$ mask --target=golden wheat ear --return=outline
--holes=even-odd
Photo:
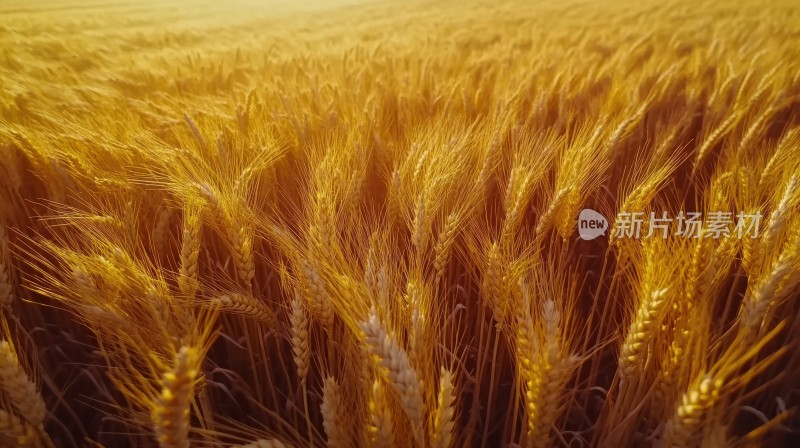
[[[384,386],[379,379],[375,379],[372,386],[369,405],[370,417],[367,429],[367,439],[370,446],[377,448],[390,448],[396,445],[395,436],[395,429],[391,410]]]
[[[393,337],[387,333],[373,308],[367,319],[359,325],[364,335],[364,342],[366,350],[375,360],[380,370],[400,399],[400,403],[411,425],[416,443],[420,446],[425,444],[424,421],[424,406],[422,396],[422,385],[417,372],[411,365],[407,354]]]
[[[274,312],[263,302],[255,298],[244,294],[232,293],[216,297],[211,300],[211,305],[217,307],[222,311],[228,312],[239,315],[252,318],[266,323],[270,327],[274,327],[276,323],[276,318]]]
[[[344,448],[350,446],[350,440],[346,426],[346,421],[344,418],[346,412],[341,395],[340,387],[334,377],[328,377],[324,380],[323,391],[323,396],[320,410],[323,420],[323,425],[327,438],[327,446],[330,448]]]
[[[309,332],[307,315],[304,302],[302,298],[299,294],[295,294],[291,302],[290,317],[290,329],[293,358],[297,371],[298,377],[305,383],[308,374],[310,362]]]
[[[42,427],[47,413],[46,406],[38,388],[21,366],[16,355],[8,341],[1,341],[0,346],[0,386],[8,397],[11,404],[24,419],[27,423],[36,428]]]
[[[200,249],[201,227],[201,216],[202,206],[199,201],[191,201],[185,205],[183,216],[183,234],[181,243],[180,262],[180,268],[178,282],[181,293],[188,297],[193,298],[198,288],[198,262]]]
[[[453,440],[453,432],[455,425],[455,390],[453,382],[453,376],[451,372],[443,368],[440,376],[437,405],[432,420],[430,443],[431,448],[448,448],[452,446]]]
[[[41,443],[36,429],[28,423],[24,422],[19,418],[5,411],[0,411],[0,437],[4,438],[10,444],[5,446],[16,446],[22,448],[32,448],[39,447]]]
[[[191,405],[194,398],[194,388],[198,377],[199,365],[199,356],[196,348],[184,346],[179,349],[175,356],[174,362],[170,370],[164,373],[161,380],[161,391],[154,405],[151,417],[156,438],[162,448],[187,448],[191,446],[189,438]]]

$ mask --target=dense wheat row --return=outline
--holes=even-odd
[[[800,5],[791,1],[696,1],[578,2],[450,0],[437,2],[338,4],[182,3],[4,3],[0,5],[0,292],[3,320],[0,348],[0,441],[2,446],[115,447],[294,447],[629,446],[680,447],[775,446],[797,444],[800,427],[800,299]],[[578,215],[587,207],[609,218],[609,230],[593,241],[579,238]],[[702,213],[697,234],[655,225],[658,218]],[[758,216],[757,234],[742,232],[741,219]],[[628,217],[646,217],[637,239]]]

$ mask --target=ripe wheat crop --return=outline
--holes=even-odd
[[[705,447],[798,446],[800,434],[800,3],[788,0],[494,1],[490,0],[267,2],[8,0],[0,7],[0,447],[75,447]]]

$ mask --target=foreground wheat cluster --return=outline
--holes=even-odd
[[[800,393],[800,43],[800,4],[786,0],[764,5],[757,1],[519,2],[515,1],[378,2],[356,4],[216,3],[0,3],[0,428],[2,447],[316,447],[609,446],[677,447],[790,446],[798,442]],[[702,212],[698,234],[647,232],[630,237],[624,215],[660,216]],[[713,229],[712,217],[761,216],[757,236]],[[579,214],[589,208],[608,218],[606,233],[593,240],[579,238]]]

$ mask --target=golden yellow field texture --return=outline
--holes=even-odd
[[[701,447],[799,446],[800,440],[800,98],[800,4],[795,1],[502,1],[479,0],[388,2],[96,2],[0,2],[0,447],[85,447]]]

